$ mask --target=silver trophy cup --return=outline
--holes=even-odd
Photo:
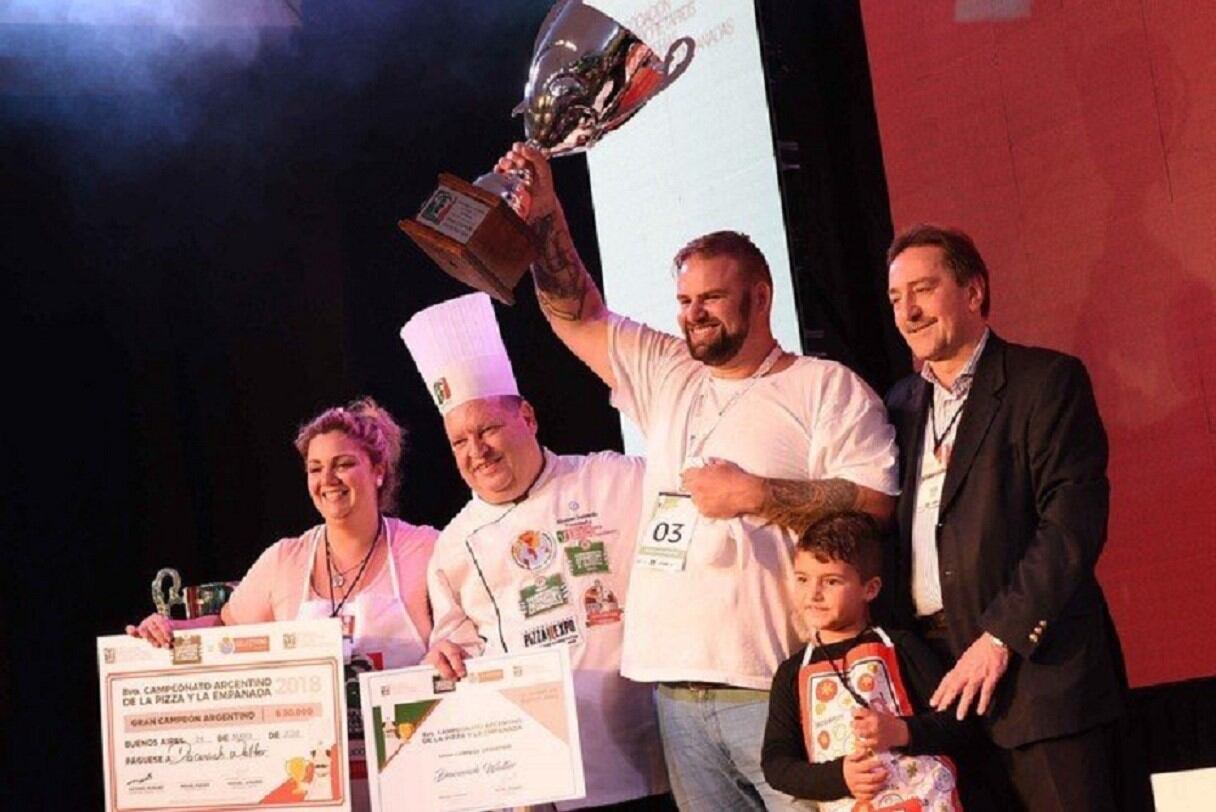
[[[560,0],[546,16],[536,40],[523,100],[513,113],[523,116],[526,141],[556,157],[586,150],[628,120],[687,69],[695,52],[695,41],[688,36],[673,41],[662,58],[626,27],[581,0]],[[529,181],[526,173],[501,174],[491,172],[471,184],[446,173],[440,175],[438,187],[414,218],[402,220],[398,225],[449,274],[507,304],[514,304],[513,289],[536,256],[530,232],[508,204]]]
[[[158,571],[151,584],[152,598],[157,613],[170,618],[174,605],[182,606],[186,619],[192,619],[207,615],[218,614],[229,599],[239,582],[214,582],[183,588],[180,574],[173,568],[165,568]],[[164,588],[168,580],[168,590]]]

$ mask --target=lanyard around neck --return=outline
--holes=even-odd
[[[724,415],[762,378],[769,373],[784,353],[775,341],[773,347],[757,369],[747,380],[747,384],[734,393],[726,403],[718,411],[711,424],[703,431],[692,433],[693,425],[698,422],[704,408],[708,388],[712,385],[711,374],[701,380],[695,401],[694,418],[690,423],[690,430],[685,443],[685,459],[698,456],[710,436],[719,425]]]
[[[865,698],[858,693],[851,684],[848,672],[847,659],[848,648],[841,657],[841,666],[837,666],[835,660],[825,652],[825,656],[833,673],[860,707],[869,709],[870,705]],[[822,650],[826,648],[820,638],[817,629],[814,634],[815,645]],[[868,626],[848,643],[856,644],[860,639],[871,627]]]
[[[932,449],[934,457],[940,461],[940,449],[956,424],[966,404],[966,396],[964,396],[943,430],[939,435],[936,425],[936,414],[937,410],[936,403],[930,403],[929,415],[930,429],[932,437]]]
[[[387,537],[388,528],[386,519],[381,515],[376,534],[359,567],[358,573],[340,602],[335,601],[330,547],[325,526],[322,526],[322,536],[326,551],[327,574],[329,575],[329,596],[331,608],[330,618],[337,617],[345,606],[362,578],[369,564],[381,536]]]

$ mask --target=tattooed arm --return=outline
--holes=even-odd
[[[594,282],[585,268],[575,248],[561,209],[556,208],[530,223],[541,253],[531,268],[539,302],[545,315],[552,320],[576,322],[597,316],[604,306]]]
[[[832,513],[848,510],[870,513],[884,526],[893,515],[896,498],[843,479],[804,481],[773,479],[762,479],[762,503],[756,514],[773,523],[787,527],[799,535],[817,520]]]
[[[764,478],[747,472],[733,463],[722,460],[713,460],[703,467],[687,469],[683,474],[682,488],[691,495],[699,513],[710,518],[731,518],[742,515],[754,515],[800,534],[817,520],[832,513],[848,510],[867,512],[885,524],[893,515],[895,498],[844,479],[796,480]]]
[[[598,288],[583,264],[574,245],[563,211],[554,191],[551,171],[545,158],[539,151],[517,143],[498,164],[496,170],[527,169],[533,178],[515,209],[531,225],[540,255],[531,270],[540,306],[558,338],[611,388],[616,385],[608,353],[608,311]]]

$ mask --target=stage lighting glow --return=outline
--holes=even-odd
[[[0,3],[0,24],[31,25],[142,26],[178,28],[199,27],[272,27],[301,25],[301,0],[170,0],[9,0]]]

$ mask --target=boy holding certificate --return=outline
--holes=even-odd
[[[762,757],[765,777],[773,787],[795,796],[820,801],[820,810],[852,809],[857,800],[870,802],[873,809],[961,809],[956,766],[946,754],[965,748],[973,735],[971,723],[959,722],[948,712],[925,712],[927,701],[944,670],[929,649],[911,633],[885,630],[870,624],[869,605],[881,590],[881,534],[874,519],[861,513],[842,513],[822,519],[807,530],[797,544],[794,563],[797,602],[795,624],[808,643],[780,666],[774,678]],[[918,808],[903,805],[918,800]]]

